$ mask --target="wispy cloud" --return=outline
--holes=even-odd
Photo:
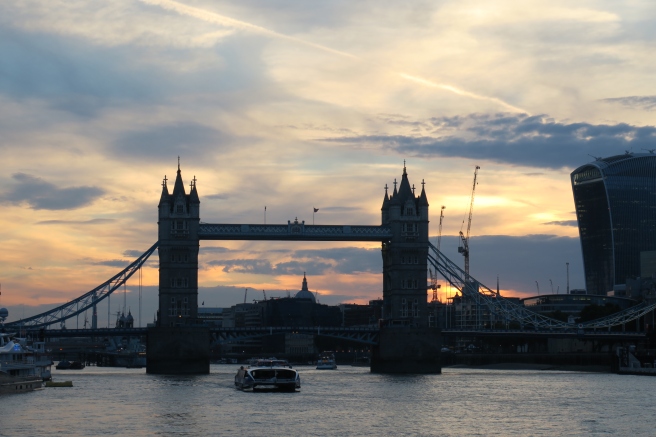
[[[357,56],[341,51],[276,32],[257,25],[235,19],[209,11],[194,7],[189,6],[175,1],[167,0],[140,0],[145,3],[159,6],[165,9],[173,11],[179,14],[196,18],[211,23],[246,31],[253,32],[267,36],[284,40],[300,44],[334,54],[340,56],[358,60]]]
[[[90,204],[105,193],[103,189],[91,186],[86,186],[61,188],[40,178],[24,173],[16,173],[11,176],[15,183],[10,189],[0,195],[0,201],[19,205],[26,204],[31,208],[37,210],[41,209],[52,210],[62,210],[79,208]]]
[[[568,220],[564,221],[553,221],[544,223],[544,225],[551,225],[566,226],[577,227],[578,225],[578,221],[576,220]]]
[[[36,222],[37,225],[77,225],[75,226],[83,225],[81,226],[90,225],[103,225],[117,221],[114,219],[107,219],[97,218],[99,219],[81,220],[47,220]]]
[[[649,96],[631,96],[612,98],[601,99],[602,102],[613,104],[618,104],[630,108],[651,111],[656,109],[656,96],[651,95]]]
[[[313,43],[306,40],[276,32],[258,25],[235,19],[206,10],[190,6],[171,0],[140,0],[145,3],[159,6],[165,9],[170,10],[182,15],[193,17],[206,22],[237,29],[252,32],[302,45],[335,55],[357,61],[364,61],[361,57],[323,45]],[[400,78],[418,84],[447,91],[465,97],[492,102],[512,111],[523,113],[526,111],[495,97],[484,96],[449,84],[440,83],[403,72],[397,72]]]

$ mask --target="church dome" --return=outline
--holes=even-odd
[[[302,289],[298,292],[296,293],[295,298],[300,299],[308,299],[312,301],[314,303],[316,303],[316,298],[314,294],[308,290],[307,281],[304,271],[304,276],[302,285]]]

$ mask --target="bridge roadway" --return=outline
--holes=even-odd
[[[210,333],[213,343],[226,343],[278,333],[295,333],[331,337],[375,346],[378,342],[379,328],[375,327],[350,328],[336,327],[322,327],[268,327],[228,328],[210,327]],[[565,331],[555,330],[551,331],[521,330],[482,330],[446,329],[441,331],[444,337],[512,337],[535,338],[572,338],[602,340],[633,341],[644,339],[646,335],[644,332],[630,332],[577,330]],[[79,337],[141,336],[147,335],[148,328],[103,328],[99,329],[74,329],[52,330],[26,330],[35,336],[40,333],[46,338]]]

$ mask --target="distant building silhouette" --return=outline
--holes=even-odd
[[[627,153],[623,155],[601,158],[578,168],[571,173],[571,181],[576,209],[583,257],[587,292],[591,294],[606,294],[611,291],[623,292],[626,286],[627,278],[648,277],[656,273],[655,263],[656,259],[656,155],[652,153]]]

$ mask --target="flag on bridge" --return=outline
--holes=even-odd
[[[312,208],[314,209],[314,213],[318,212],[320,210],[317,208]]]

